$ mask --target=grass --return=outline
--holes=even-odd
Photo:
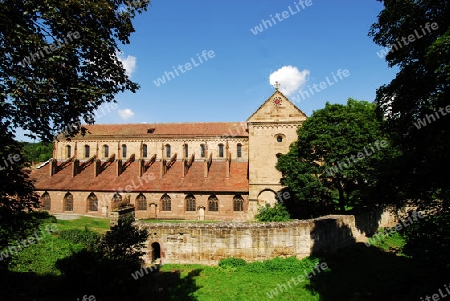
[[[75,244],[59,238],[59,232],[63,230],[72,229],[79,229],[83,230],[87,227],[92,230],[102,234],[109,230],[109,219],[94,218],[88,217],[82,217],[72,220],[57,220],[56,224],[57,228],[57,232],[52,235],[45,235],[42,240],[25,248],[16,255],[12,256],[13,260],[9,265],[11,271],[16,272],[33,272],[39,275],[61,275],[60,271],[54,266],[57,260],[67,257],[83,248],[82,244]]]
[[[110,219],[100,218],[85,217],[81,217],[76,219],[70,220],[57,220],[57,226],[59,231],[63,230],[72,229],[85,229],[85,227],[102,234],[109,230],[110,224]]]
[[[315,265],[319,260],[308,258],[301,260],[292,257],[285,259],[278,258],[261,262],[255,262],[233,268],[223,268],[216,266],[188,265],[181,265],[169,264],[162,266],[161,272],[180,272],[181,279],[188,278],[193,278],[198,289],[189,296],[194,300],[215,301],[241,300],[252,301],[266,300],[274,298],[274,300],[309,300],[313,301],[320,300],[318,295],[311,293],[306,287],[310,284],[309,279],[296,285],[292,281],[289,289],[287,282],[291,279],[300,275],[304,275],[304,270],[311,271],[310,267]],[[182,295],[183,286],[177,286],[170,289],[170,295],[175,297],[180,294]],[[283,289],[283,293],[279,291],[279,285],[286,285],[287,289]]]

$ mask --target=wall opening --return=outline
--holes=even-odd
[[[161,251],[160,244],[157,242],[155,242],[151,244],[151,257],[152,261],[156,261],[157,259],[161,258]]]

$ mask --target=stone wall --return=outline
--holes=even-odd
[[[217,264],[220,259],[231,257],[238,257],[250,261],[270,259],[279,256],[295,256],[300,259],[312,255],[319,255],[323,253],[333,252],[352,243],[366,241],[367,229],[392,226],[396,221],[396,215],[385,209],[372,215],[371,219],[364,220],[364,216],[344,215],[331,215],[315,219],[275,223],[248,223],[226,222],[210,224],[198,223],[138,223],[139,227],[148,229],[150,234],[147,244],[147,255],[144,259],[149,263],[156,258],[161,258],[162,263],[186,263]],[[154,251],[160,253],[155,255]]]

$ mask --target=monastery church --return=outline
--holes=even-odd
[[[55,140],[53,148],[53,158],[47,165],[32,171],[30,176],[34,181],[44,210],[54,213],[73,213],[108,217],[114,203],[123,199],[134,205],[136,219],[232,220],[241,221],[253,219],[259,205],[276,203],[276,194],[283,188],[280,184],[281,173],[275,168],[278,155],[288,153],[290,144],[297,140],[297,130],[308,117],[278,90],[278,84],[275,92],[244,122],[163,123],[149,124],[108,124],[86,125],[87,130],[84,135],[79,134],[70,140],[63,139]]]

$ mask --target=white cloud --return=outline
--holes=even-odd
[[[134,111],[133,113],[131,109],[126,109],[122,110],[118,110],[118,112],[121,118],[124,120],[128,119],[134,116]]]
[[[300,72],[297,67],[288,65],[290,66],[284,66],[270,74],[269,81],[271,85],[275,85],[275,82],[278,81],[280,85],[280,91],[287,96],[289,96],[293,94],[303,86],[309,79],[310,71],[306,69]]]
[[[136,57],[129,55],[125,58],[123,55],[123,53],[118,53],[118,57],[119,59],[122,63],[126,71],[126,74],[131,77],[132,73],[135,71],[136,65]]]

